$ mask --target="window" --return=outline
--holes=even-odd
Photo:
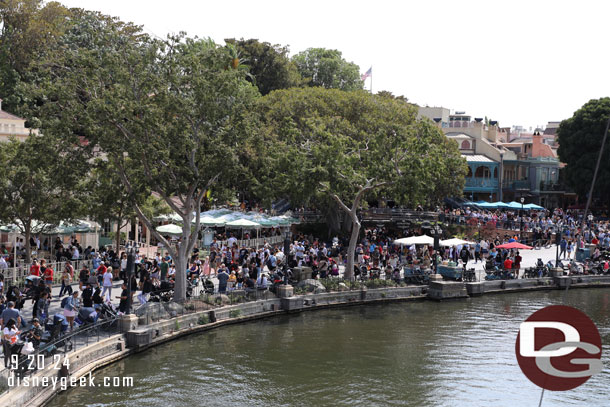
[[[461,145],[461,149],[465,150],[469,150],[470,148],[470,142],[468,140],[464,140]]]

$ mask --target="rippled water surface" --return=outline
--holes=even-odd
[[[50,406],[136,406],[159,407],[190,406],[449,406],[537,406],[541,391],[521,373],[514,354],[515,340],[519,324],[533,312],[543,306],[563,303],[563,293],[555,291],[499,295],[449,302],[412,302],[333,309],[279,317],[226,327],[181,339],[133,356],[96,372],[94,376],[133,376],[134,388],[76,388],[63,393],[53,400]],[[593,319],[602,333],[604,370],[577,389],[565,392],[545,392],[542,406],[610,406],[610,290],[606,289],[570,290],[566,304],[581,309]]]

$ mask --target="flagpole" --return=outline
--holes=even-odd
[[[370,84],[370,92],[372,95],[372,84],[373,82],[372,71],[371,69]]]

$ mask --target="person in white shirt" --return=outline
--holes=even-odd
[[[0,270],[4,270],[8,268],[8,265],[4,257],[0,256]]]
[[[106,300],[110,302],[111,296],[112,286],[113,276],[112,271],[112,267],[108,267],[103,275],[103,286],[102,297],[107,292],[106,296]]]

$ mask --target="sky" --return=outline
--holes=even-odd
[[[146,32],[162,37],[185,30],[189,36],[210,37],[221,44],[224,38],[254,38],[275,44],[288,45],[292,55],[311,47],[320,47],[341,50],[344,58],[359,65],[362,73],[372,67],[372,89],[374,93],[383,90],[408,97],[409,101],[424,106],[441,106],[473,116],[498,120],[501,127],[519,125],[529,128],[568,118],[587,101],[610,95],[610,50],[608,24],[610,20],[610,1],[518,0],[505,1],[445,0],[360,1],[326,0],[293,1],[259,0],[255,1],[157,0],[59,0],[66,6],[100,11],[143,26]]]

